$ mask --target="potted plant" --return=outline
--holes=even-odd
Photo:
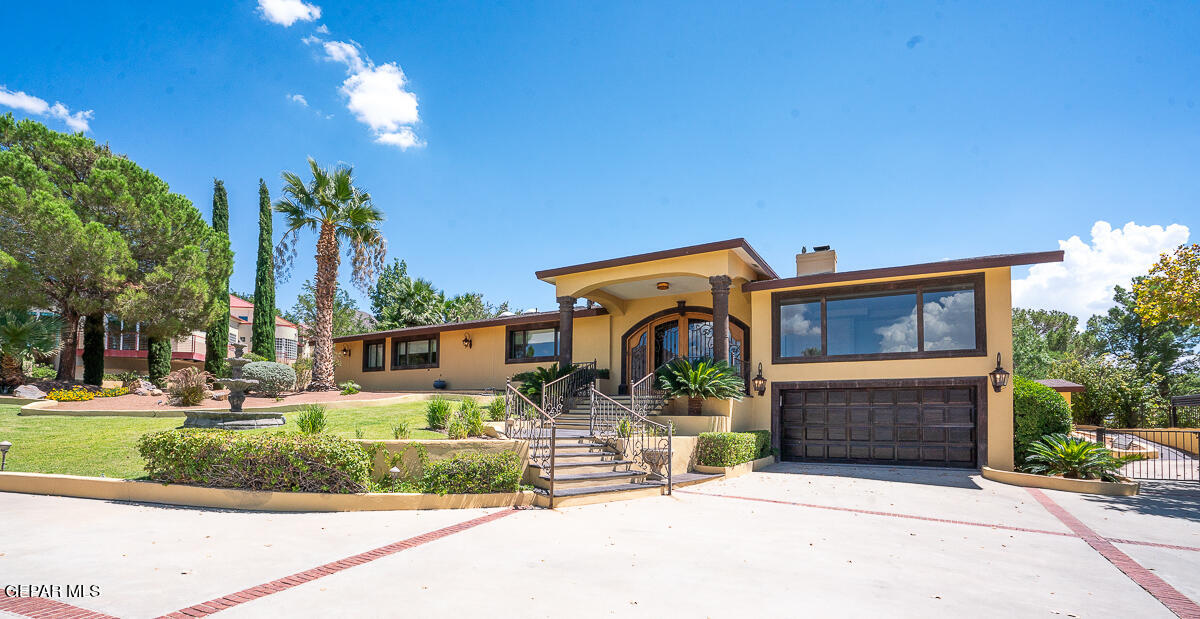
[[[443,390],[447,389],[447,382],[440,378],[433,381],[433,386],[435,390]]]
[[[688,397],[688,415],[699,415],[704,400],[708,398],[741,400],[744,393],[745,384],[737,369],[726,362],[706,358],[696,359],[677,358],[658,370],[657,383],[669,398]]]

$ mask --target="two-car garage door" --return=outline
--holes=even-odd
[[[976,386],[902,385],[893,385],[785,389],[780,392],[779,422],[781,455],[784,460],[975,467],[977,460],[978,412]]]

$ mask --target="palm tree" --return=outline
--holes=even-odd
[[[343,165],[333,169],[323,169],[313,159],[308,158],[312,179],[307,185],[296,173],[284,172],[283,198],[275,203],[274,209],[286,216],[287,228],[276,250],[278,263],[285,278],[295,256],[300,230],[307,229],[316,233],[315,320],[313,325],[314,365],[309,391],[335,390],[332,334],[334,297],[336,293],[341,244],[346,242],[346,252],[352,263],[352,274],[355,284],[365,289],[382,267],[386,246],[378,227],[383,218],[382,212],[374,207],[370,194],[355,185],[351,167]]]
[[[59,335],[62,323],[57,317],[38,317],[26,311],[8,310],[0,313],[0,384],[13,387],[21,385],[25,382],[24,363],[31,355],[46,355],[57,351],[59,347]]]

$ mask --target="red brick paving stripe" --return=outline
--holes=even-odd
[[[296,573],[253,587],[183,609],[159,618],[185,616],[200,617],[219,612],[224,609],[297,586],[360,565],[461,532],[516,513],[516,508],[495,512],[427,533]],[[0,610],[5,610],[1,605]]]
[[[1101,536],[1038,489],[1026,488],[1029,493],[1044,507],[1079,537],[1127,576],[1178,616],[1188,618],[1200,618],[1200,606],[1114,546],[1111,541]]]
[[[39,597],[10,597],[6,594],[0,594],[0,611],[28,617],[96,619],[117,619],[109,615],[75,606],[51,599]]]
[[[1069,537],[1075,537],[1074,533],[1020,527],[998,524],[936,518],[910,514],[805,503],[762,498],[720,494],[675,489],[676,493],[687,494],[770,503],[811,508],[899,518],[940,523],[956,524],[1013,531],[1044,534]]]
[[[1175,550],[1200,552],[1200,547],[1183,546],[1144,541],[1112,538],[1106,538],[1108,542],[1123,544],[1146,546]]]

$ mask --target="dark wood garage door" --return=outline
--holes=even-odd
[[[971,386],[890,387],[866,388],[823,388],[786,390],[781,392],[780,422],[782,459],[786,460],[974,467],[977,459],[976,446],[977,423],[976,388]]]

